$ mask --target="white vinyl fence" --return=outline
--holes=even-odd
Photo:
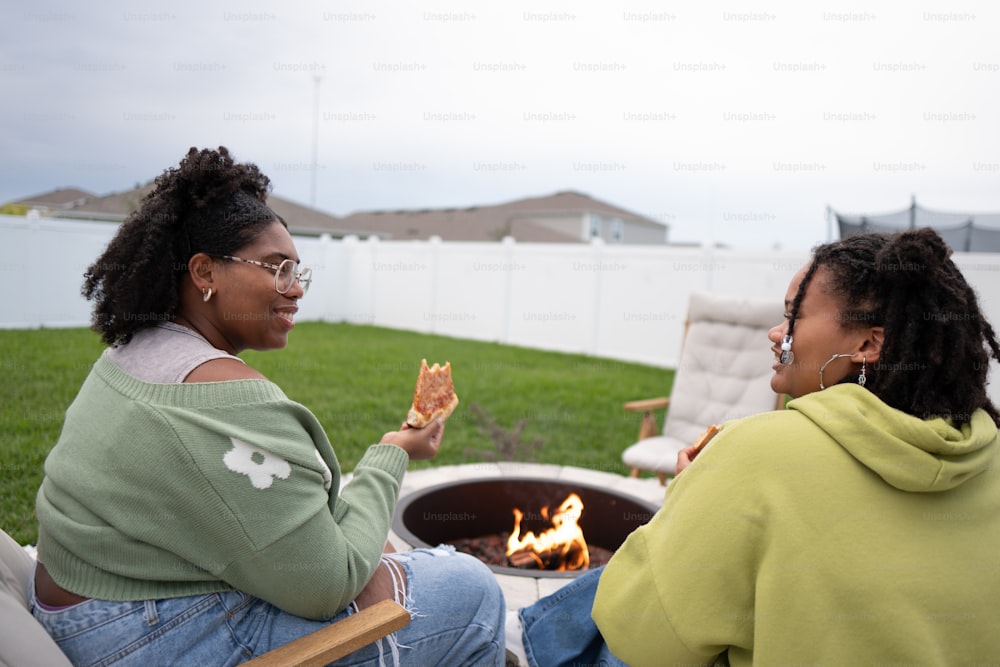
[[[677,363],[689,293],[694,290],[782,302],[790,277],[809,259],[806,251],[753,252],[691,247],[560,244],[481,243],[396,241],[297,237],[295,241],[304,265],[314,268],[314,280],[297,319],[374,325],[669,367]],[[6,258],[0,265],[8,301],[0,316],[2,328],[73,327],[89,325],[90,305],[80,294],[83,272],[98,257],[118,227],[111,223],[0,216],[0,243]],[[979,292],[987,316],[1000,328],[1000,254],[956,254],[956,261]]]

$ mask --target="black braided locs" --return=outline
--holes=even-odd
[[[814,259],[807,269],[798,287],[790,307],[788,315],[788,327],[786,331],[786,336],[792,336],[794,332],[794,328],[802,300],[803,300],[806,290],[814,275],[818,265]]]
[[[969,421],[972,412],[982,406],[999,423],[998,412],[987,396],[987,377],[990,358],[1000,359],[1000,349],[993,329],[982,313],[976,294],[950,257],[950,249],[938,235],[927,228],[897,235],[879,256],[878,261],[885,285],[887,316],[893,326],[892,340],[887,326],[886,338],[889,345],[881,365],[892,364],[899,367],[899,372],[887,374],[883,387],[889,395],[899,396],[901,404],[911,406],[907,411],[920,416],[948,416],[960,424]]]
[[[973,412],[982,407],[1000,426],[1000,414],[987,395],[987,374],[991,358],[1000,360],[1000,348],[994,330],[981,311],[977,296],[950,257],[950,249],[935,231],[925,228],[892,234],[861,234],[816,247],[808,275],[801,284],[795,302],[800,301],[808,281],[821,266],[824,271],[826,289],[841,301],[841,326],[849,327],[884,326],[884,338],[878,364],[869,364],[866,387],[891,406],[918,417],[947,417],[960,424],[970,421]]]
[[[187,270],[187,262],[194,253],[202,252],[214,256],[232,254],[249,243],[267,226],[280,218],[265,205],[271,181],[252,163],[236,163],[225,146],[215,150],[191,148],[177,167],[168,169],[155,179],[152,190],[144,197],[138,210],[128,216],[100,258],[87,269],[82,292],[87,299],[94,301],[92,326],[109,345],[125,344],[139,330],[173,318],[179,305],[180,281]]]

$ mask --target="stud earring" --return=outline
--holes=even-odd
[[[208,302],[211,298],[213,294],[213,291],[211,287],[203,289],[203,301]]]
[[[866,377],[866,357],[863,357],[863,362],[861,370],[857,381],[860,386],[864,387],[866,383],[867,378]]]

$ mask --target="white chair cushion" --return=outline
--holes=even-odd
[[[43,628],[34,618],[28,609],[29,583],[34,571],[34,561],[6,532],[0,531],[0,665],[32,667],[70,667],[70,662]]]
[[[660,472],[670,475],[676,474],[676,463],[677,455],[681,449],[691,444],[692,441],[684,441],[660,435],[644,439],[628,447],[623,453],[622,458],[624,463],[630,468]]]
[[[645,439],[623,451],[623,462],[630,467],[675,475],[677,451],[691,444],[711,425],[775,409],[777,396],[770,388],[773,359],[767,334],[769,329],[781,322],[783,311],[782,303],[721,297],[696,292],[691,295],[687,330],[673,385],[662,436]]]

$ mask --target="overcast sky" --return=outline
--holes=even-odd
[[[68,186],[105,194],[130,188],[178,162],[188,147],[228,145],[240,160],[254,161],[272,178],[274,193],[340,215],[359,210],[460,207],[575,190],[666,223],[673,242],[723,242],[738,248],[806,249],[828,238],[826,206],[848,213],[877,213],[905,208],[914,194],[922,205],[941,210],[1000,212],[1000,9],[985,0],[869,2],[751,2],[441,1],[210,2],[198,1],[73,3],[42,0],[7,9],[0,49],[0,202]]]

